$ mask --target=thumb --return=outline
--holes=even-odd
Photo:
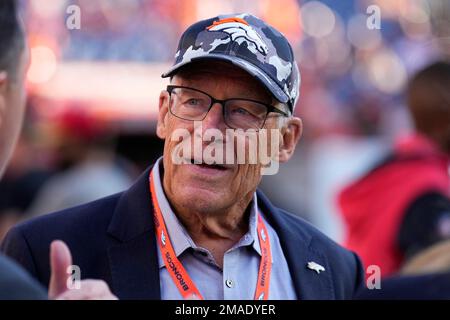
[[[63,241],[59,240],[56,240],[51,243],[50,250],[50,254],[51,276],[49,286],[49,290],[48,294],[50,299],[52,299],[64,292],[68,289],[67,284],[67,280],[69,275],[67,272],[68,267],[72,265],[72,257],[69,249]]]

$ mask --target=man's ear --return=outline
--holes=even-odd
[[[167,132],[167,119],[169,110],[169,106],[170,98],[169,94],[167,91],[163,90],[160,94],[159,101],[159,109],[157,127],[156,132],[158,137],[164,140],[166,138]]]
[[[303,127],[302,120],[297,117],[291,117],[287,123],[284,127],[281,132],[281,140],[279,152],[279,157],[278,159],[280,163],[287,162],[292,156],[294,154],[295,148],[302,135]]]

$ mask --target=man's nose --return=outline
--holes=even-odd
[[[223,106],[219,103],[214,103],[208,113],[202,122],[203,131],[207,129],[217,129],[223,131],[226,127],[226,125],[223,116],[223,109],[222,111]]]

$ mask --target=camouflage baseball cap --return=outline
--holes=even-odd
[[[245,70],[259,80],[273,95],[279,101],[287,104],[292,113],[299,95],[300,75],[291,46],[287,40],[281,33],[258,18],[246,13],[233,15],[222,15],[195,23],[186,30],[181,37],[175,57],[175,63],[162,77],[171,77],[183,66],[191,62],[207,59],[225,60]]]

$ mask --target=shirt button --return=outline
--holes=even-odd
[[[230,279],[228,279],[227,281],[226,279],[226,283],[225,281],[227,287],[229,288],[233,288],[234,286],[234,281]]]

